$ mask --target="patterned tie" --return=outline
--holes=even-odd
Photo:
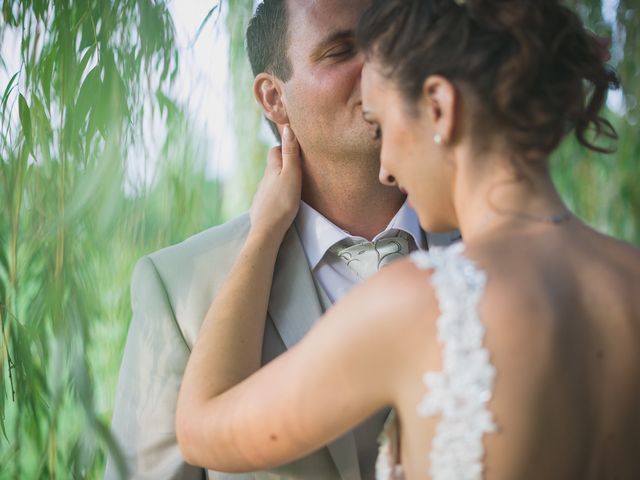
[[[396,236],[384,238],[373,242],[350,237],[343,240],[337,243],[328,250],[333,253],[343,261],[362,279],[367,279],[381,268],[391,262],[408,254],[411,251],[409,245],[413,243],[409,234],[399,231]]]

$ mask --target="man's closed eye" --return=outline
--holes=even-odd
[[[349,58],[355,55],[356,50],[354,45],[341,45],[332,48],[328,50],[325,54],[325,58],[336,59]]]

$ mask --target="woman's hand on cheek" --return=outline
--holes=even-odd
[[[298,211],[300,202],[302,181],[300,152],[299,145],[290,127],[286,125],[282,137],[282,146],[272,148],[269,153],[265,172],[254,198],[250,212],[251,230],[253,234],[262,234],[277,236],[281,239],[292,223]]]

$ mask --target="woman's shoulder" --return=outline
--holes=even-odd
[[[354,290],[348,301],[351,305],[350,312],[362,314],[363,322],[370,326],[375,326],[381,335],[394,340],[395,345],[406,346],[413,345],[414,339],[422,350],[428,345],[432,347],[437,343],[437,320],[445,313],[462,312],[465,308],[470,312],[483,296],[486,279],[484,272],[466,255],[462,243],[453,246],[415,252],[408,257],[385,267],[368,281]]]
[[[447,247],[440,247],[425,251],[416,251],[409,256],[386,267],[362,286],[358,296],[372,300],[371,308],[402,312],[406,318],[416,318],[421,320],[436,318],[449,299],[459,302],[470,296],[477,296],[481,294],[485,284],[486,278],[484,271],[476,265],[474,261],[465,255],[465,246],[460,242]],[[379,298],[380,304],[376,303]]]
[[[601,233],[577,221],[575,226],[550,233],[531,233],[489,238],[479,242],[469,243],[465,246],[465,253],[488,277],[485,306],[508,309],[511,314],[518,312],[520,317],[526,317],[528,313],[536,313],[534,321],[539,322],[544,312],[565,312],[575,306],[575,299],[586,296],[591,298],[591,304],[603,301],[599,294],[609,294],[611,298],[620,297],[617,302],[622,302],[640,279],[640,249],[626,242]],[[609,285],[609,289],[603,289],[603,284]],[[596,297],[590,294],[597,291]],[[499,316],[497,311],[492,317]]]
[[[443,290],[452,291],[460,288],[465,282],[455,281],[462,279],[480,281],[484,276],[483,272],[477,268],[473,261],[465,255],[465,248],[461,241],[446,247],[438,247],[427,250],[419,250],[412,253],[407,257],[384,268],[365,283],[363,290],[369,295],[385,294],[385,299],[391,304],[391,308],[400,308],[404,305],[431,303],[437,299],[438,291]]]
[[[640,276],[640,248],[637,246],[622,240],[597,232],[593,236],[592,244],[594,250],[598,250],[601,254],[599,257],[602,261],[609,262],[612,266],[616,267],[621,271],[628,271]]]
[[[413,312],[426,312],[436,305],[435,296],[433,292],[431,278],[434,270],[422,268],[412,256],[398,260],[387,266],[362,285],[354,289],[354,294],[361,300],[366,298],[369,308],[382,312],[393,312],[406,314]]]
[[[367,328],[371,335],[375,334],[388,344],[387,354],[404,356],[411,347],[414,339],[420,338],[429,343],[431,338],[435,338],[435,323],[439,313],[439,302],[433,286],[434,268],[425,268],[412,256],[397,260],[383,268],[364,283],[354,288],[336,307],[340,308],[340,317],[351,317],[351,323],[359,325],[358,331]]]

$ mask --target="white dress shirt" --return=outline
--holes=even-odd
[[[334,254],[327,251],[336,243],[346,238],[358,238],[338,227],[306,203],[302,202],[294,224],[300,238],[308,263],[317,283],[324,291],[332,304],[339,300],[354,286],[362,282],[355,272]],[[438,234],[425,233],[421,228],[415,211],[405,202],[390,222],[384,231],[375,236],[373,240],[396,236],[398,231],[406,232],[414,241],[409,240],[409,250],[427,249],[431,246],[446,245],[459,238],[457,231]],[[370,440],[377,438],[389,410],[385,409],[354,430],[355,439],[358,452],[359,466],[364,478],[373,477],[373,462],[378,452],[378,446]]]
[[[306,203],[302,201],[295,222],[295,226],[300,238],[308,262],[311,270],[316,279],[327,295],[330,301],[334,303],[344,296],[351,288],[362,281],[346,264],[333,254],[327,254],[328,250],[336,243],[346,238],[361,238],[352,235],[338,227]],[[427,245],[415,211],[405,202],[393,218],[385,230],[378,234],[373,241],[383,238],[396,236],[398,231],[403,231],[411,235],[418,249],[426,249]],[[409,247],[413,250],[414,246]]]

